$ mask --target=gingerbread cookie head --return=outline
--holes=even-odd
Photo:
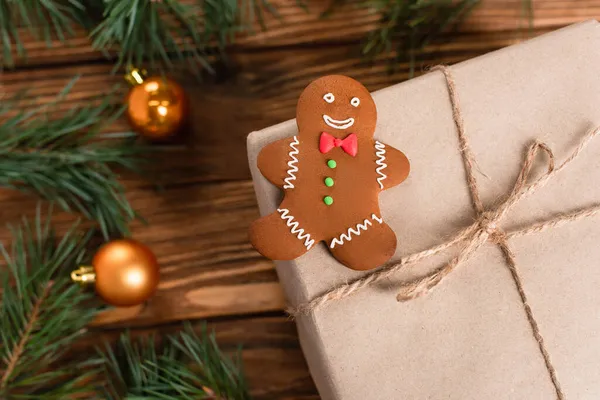
[[[331,75],[317,79],[307,86],[299,98],[296,115],[298,127],[302,137],[309,135],[320,136],[322,132],[329,132],[333,137],[342,138],[352,133],[358,135],[358,140],[365,139],[371,139],[375,131],[377,112],[375,104],[369,92],[363,85],[351,78],[339,75]]]

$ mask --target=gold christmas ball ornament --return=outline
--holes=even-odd
[[[132,69],[125,78],[134,85],[130,90],[126,98],[127,116],[134,130],[144,137],[151,140],[161,140],[166,139],[177,133],[182,127],[187,119],[188,111],[187,97],[181,85],[171,79],[160,77],[153,77],[145,78],[143,71]]]
[[[155,293],[159,282],[159,267],[155,256],[149,248],[141,243],[131,239],[118,239],[110,242],[101,247],[94,257],[92,263],[92,267],[82,267],[78,270],[73,272],[72,276],[73,280],[84,283],[89,282],[95,282],[96,293],[109,304],[122,307],[138,305],[143,303]]]

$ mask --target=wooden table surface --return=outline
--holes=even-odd
[[[294,322],[283,313],[285,300],[271,261],[264,259],[251,248],[247,238],[247,226],[258,214],[246,157],[245,138],[248,133],[294,117],[297,96],[310,81],[322,75],[336,73],[351,75],[374,91],[409,78],[408,65],[400,63],[392,74],[388,62],[395,54],[381,56],[374,63],[365,63],[360,56],[360,40],[377,24],[377,17],[358,5],[360,0],[349,1],[328,18],[321,18],[318,11],[325,1],[309,1],[309,14],[296,6],[296,0],[276,0],[282,20],[268,20],[268,29],[240,39],[228,51],[227,66],[220,68],[215,78],[201,84],[190,78],[178,78],[188,90],[192,106],[190,131],[181,145],[174,146],[155,156],[153,171],[145,177],[123,176],[130,202],[147,220],[150,225],[134,224],[134,236],[155,250],[161,264],[162,280],[157,295],[147,305],[126,309],[114,309],[102,314],[91,331],[89,343],[116,336],[125,327],[132,327],[135,334],[171,332],[179,328],[181,320],[208,321],[223,348],[232,349],[242,343],[244,365],[255,399],[319,399],[300,348]],[[452,64],[563,26],[600,15],[600,0],[534,0],[533,30],[528,29],[521,0],[483,0],[458,31],[427,47],[418,58],[417,74],[426,67],[440,63]],[[33,39],[26,40],[28,59],[19,61],[16,69],[3,72],[0,78],[0,93],[12,94],[28,88],[28,105],[47,103],[76,74],[82,75],[63,107],[88,101],[98,95],[100,90],[123,80],[121,74],[111,75],[112,63],[91,48],[83,30],[65,44],[55,43],[52,49]],[[36,198],[9,191],[1,191],[0,222],[15,222],[34,207]],[[127,122],[120,119],[109,130],[123,131],[128,129]],[[56,222],[66,224],[68,220],[59,216]]]

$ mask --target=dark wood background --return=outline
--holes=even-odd
[[[319,399],[300,349],[294,324],[284,313],[284,297],[271,262],[258,255],[247,242],[247,226],[258,214],[246,157],[245,138],[248,133],[294,117],[296,100],[300,92],[311,80],[325,74],[338,73],[353,76],[373,91],[409,78],[408,64],[401,64],[390,74],[389,61],[394,55],[381,56],[373,63],[365,63],[360,56],[360,41],[377,23],[377,16],[358,6],[360,1],[348,1],[326,20],[319,16],[327,1],[310,0],[308,13],[297,7],[295,0],[275,0],[283,20],[269,19],[266,30],[238,40],[228,51],[227,67],[220,68],[216,78],[200,84],[191,78],[179,78],[188,90],[192,105],[191,127],[185,142],[156,155],[153,172],[144,178],[123,176],[132,205],[148,220],[149,225],[135,224],[134,237],[150,246],[158,256],[161,265],[162,279],[157,296],[144,306],[110,310],[99,317],[82,347],[88,348],[102,339],[116,337],[124,327],[131,327],[136,335],[154,332],[162,334],[180,329],[180,320],[208,321],[223,348],[232,349],[242,343],[245,371],[256,399]],[[529,30],[521,0],[483,0],[461,28],[426,48],[419,57],[417,75],[426,67],[440,63],[452,64],[570,24],[600,15],[600,0],[534,0],[533,29]],[[56,43],[49,50],[43,42],[29,38],[26,42],[28,60],[19,60],[15,70],[4,71],[0,78],[0,98],[28,88],[28,106],[46,103],[75,75],[82,75],[63,107],[93,100],[102,89],[122,81],[122,74],[111,75],[113,64],[91,48],[84,32],[79,30],[66,44]],[[0,191],[0,223],[16,222],[23,213],[30,213],[36,202],[36,198],[9,191]],[[127,122],[122,119],[109,128],[115,131],[128,130]],[[66,223],[67,218],[58,216],[57,224]]]

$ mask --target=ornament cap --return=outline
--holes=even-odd
[[[139,85],[143,83],[147,75],[147,71],[145,70],[133,67],[131,67],[131,66],[127,68],[127,72],[124,76],[125,80],[130,84],[133,86],[135,86]]]
[[[71,277],[72,281],[83,284],[92,283],[96,281],[96,275],[93,266],[81,266],[77,269],[71,272]]]

